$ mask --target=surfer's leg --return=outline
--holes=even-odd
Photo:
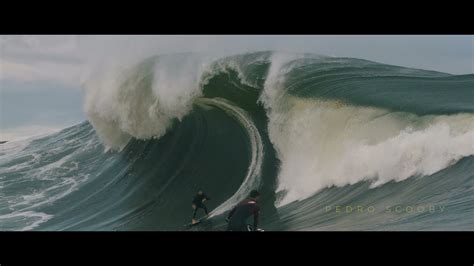
[[[196,205],[194,203],[192,206],[194,210],[193,215],[192,219],[193,218],[194,220],[198,209]]]

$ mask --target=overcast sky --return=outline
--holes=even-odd
[[[56,130],[86,119],[82,111],[82,96],[80,88],[80,81],[83,70],[89,66],[98,62],[121,58],[135,58],[147,55],[181,52],[198,52],[224,55],[234,53],[262,50],[273,50],[289,52],[306,52],[334,56],[355,57],[395,65],[433,70],[455,74],[472,74],[474,70],[474,36],[400,36],[396,35],[386,36],[373,35],[369,36],[295,36],[136,36],[57,36],[0,36],[0,140],[20,138],[28,135]]]

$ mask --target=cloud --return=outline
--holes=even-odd
[[[102,60],[119,60],[123,58],[139,58],[147,55],[183,52],[193,52],[210,53],[214,55],[223,55],[262,50],[274,50],[287,52],[312,53],[335,56],[353,57],[371,60],[383,63],[418,68],[422,68],[457,74],[473,73],[472,63],[474,59],[473,55],[474,37],[465,35],[433,36],[428,35],[416,36],[388,35],[370,35],[366,36],[358,35],[353,36],[347,35],[310,35],[300,36],[266,35],[262,36],[254,35],[218,35],[208,36],[204,35],[188,36],[82,36],[78,38],[80,54],[90,62],[96,62]]]
[[[0,56],[1,60],[0,69],[0,80],[9,80],[27,82],[45,81],[56,82],[67,85],[67,87],[78,86],[83,62],[81,55],[77,53],[77,38],[72,36],[1,36],[0,39],[1,52]]]
[[[62,64],[45,61],[41,61],[28,64],[8,61],[2,61],[2,67],[0,73],[0,80],[10,80],[27,82],[48,81],[52,81],[67,85],[67,87],[78,87],[81,71],[81,66],[76,64]]]
[[[11,79],[32,82],[39,80],[55,81],[63,84],[80,86],[80,78],[84,70],[107,62],[137,60],[150,55],[185,52],[209,53],[213,55],[222,55],[261,50],[276,50],[288,52],[305,52],[336,56],[356,57],[396,65],[434,70],[457,74],[473,73],[474,65],[473,61],[474,45],[473,36],[365,36],[333,35],[329,36],[319,35],[314,36],[236,35],[134,35],[130,36],[122,35],[87,36],[59,35],[49,36],[0,36],[1,55],[0,79]]]
[[[39,36],[24,35],[22,36],[0,36],[0,45],[2,45],[3,55],[7,56],[11,54],[21,55],[21,54],[33,56],[38,55],[45,55],[69,57],[72,58],[80,55],[75,54],[78,48],[78,36],[65,36],[57,35],[49,36],[45,35]]]

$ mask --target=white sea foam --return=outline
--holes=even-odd
[[[0,224],[3,225],[3,229],[1,226],[0,229],[2,231],[8,230],[21,231],[27,231],[33,229],[52,218],[53,216],[45,213],[32,211],[23,211],[19,212],[15,212],[3,215],[0,215]],[[25,225],[22,227],[17,229],[14,225],[19,224]],[[7,227],[11,222],[12,227]]]
[[[84,109],[102,141],[109,148],[120,150],[125,146],[131,137],[141,139],[158,138],[165,134],[173,119],[181,119],[192,109],[192,100],[201,95],[200,84],[202,76],[208,65],[208,59],[191,55],[185,54],[172,56],[162,56],[153,65],[151,71],[147,71],[143,66],[127,69],[111,68],[108,72],[97,75],[91,75],[84,80],[85,98],[85,104]]]
[[[342,186],[368,180],[376,187],[390,181],[401,181],[413,176],[423,176],[430,175],[451,165],[460,159],[474,154],[474,115],[470,114],[418,116],[410,113],[394,112],[378,108],[358,107],[335,101],[322,101],[292,97],[285,93],[284,81],[287,73],[294,66],[292,57],[279,56],[274,57],[265,85],[264,91],[260,99],[266,107],[269,118],[269,138],[274,145],[281,163],[278,178],[278,191],[285,191],[277,203],[278,207],[296,200],[301,200],[313,195],[324,188],[332,186]]]
[[[423,176],[430,175],[451,165],[463,157],[474,154],[474,114],[461,114],[449,116],[417,116],[406,113],[392,113],[382,109],[347,106],[340,103],[309,101],[298,99],[286,99],[290,109],[284,113],[274,112],[270,118],[269,131],[271,141],[275,144],[281,163],[278,190],[287,192],[280,204],[303,199],[326,187],[352,184],[369,179],[375,187],[390,181],[400,181],[413,176]]]

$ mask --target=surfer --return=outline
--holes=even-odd
[[[252,190],[248,198],[242,201],[233,208],[230,212],[226,220],[227,220],[228,224],[227,231],[248,231],[248,229],[246,221],[250,216],[254,215],[254,221],[253,230],[258,232],[258,223],[260,208],[258,204],[258,201],[260,194],[257,190]]]
[[[195,219],[197,211],[197,210],[201,208],[205,211],[207,217],[208,213],[208,209],[207,208],[203,203],[206,201],[211,199],[201,190],[199,190],[197,194],[194,198],[192,202],[192,208],[194,209],[192,221],[192,224],[195,224],[199,222]]]

